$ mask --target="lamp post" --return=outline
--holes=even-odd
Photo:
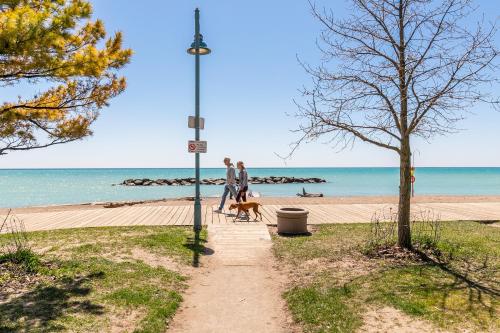
[[[200,55],[208,55],[211,51],[203,41],[203,37],[200,33],[199,15],[200,16],[198,7],[195,10],[195,30],[194,41],[191,46],[187,51],[190,55],[195,55],[195,130],[195,141],[199,141],[200,137]],[[197,235],[202,228],[201,219],[200,187],[200,157],[199,152],[195,152],[195,175],[196,181],[195,185],[196,189],[194,204],[194,230]]]

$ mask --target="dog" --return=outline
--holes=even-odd
[[[239,217],[241,212],[244,211],[249,218],[250,216],[249,212],[251,208],[252,209],[255,215],[255,220],[257,220],[259,215],[262,222],[262,215],[259,211],[259,206],[263,206],[259,203],[255,202],[241,202],[239,203],[234,203],[229,206],[229,210],[231,210],[238,209],[237,213],[233,220],[234,222]]]

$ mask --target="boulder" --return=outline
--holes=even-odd
[[[147,178],[139,179],[126,179],[119,185],[132,186],[157,186],[161,185],[174,186],[188,186],[196,183],[196,179],[192,177],[188,178],[162,179],[152,180]],[[306,183],[310,184],[317,183],[324,183],[327,181],[318,177],[306,178],[301,178],[277,176],[271,176],[267,177],[249,177],[249,184],[276,184],[299,183]],[[221,185],[225,184],[225,178],[208,178],[200,180],[200,184],[207,185]]]

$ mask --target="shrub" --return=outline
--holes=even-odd
[[[23,222],[9,211],[7,215],[0,226],[0,263],[10,262],[21,266],[28,272],[32,273],[37,271],[40,264],[39,256],[33,252],[29,245],[28,237]]]
[[[374,213],[371,220],[370,236],[363,250],[366,255],[372,255],[378,253],[380,249],[385,249],[394,247],[397,242],[397,229],[398,213],[391,208],[387,209],[383,209]],[[412,235],[412,245],[414,249],[423,251],[430,250],[435,250],[440,238],[441,232],[441,224],[440,217],[431,210],[423,210],[411,216],[410,226]]]
[[[19,250],[0,255],[0,264],[7,262],[10,262],[18,265],[24,268],[28,273],[34,273],[38,271],[40,265],[40,261],[39,256],[30,249],[19,249]]]

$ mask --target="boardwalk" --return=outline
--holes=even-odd
[[[177,205],[153,206],[134,206],[115,208],[102,208],[69,210],[33,213],[21,213],[16,215],[24,222],[28,231],[73,228],[107,226],[163,225],[193,225],[193,205]],[[309,210],[309,224],[339,223],[358,223],[369,222],[376,211],[395,209],[395,205],[383,204],[287,204],[286,207],[301,207]],[[432,210],[435,215],[440,216],[441,220],[500,220],[500,202],[477,202],[473,203],[423,203],[413,204],[413,212],[417,213],[426,210]],[[233,223],[233,217],[223,214],[218,214],[213,212],[216,206],[205,204],[202,208],[202,223],[206,225],[227,224]],[[264,224],[276,224],[275,210],[284,205],[263,205],[262,210]]]

